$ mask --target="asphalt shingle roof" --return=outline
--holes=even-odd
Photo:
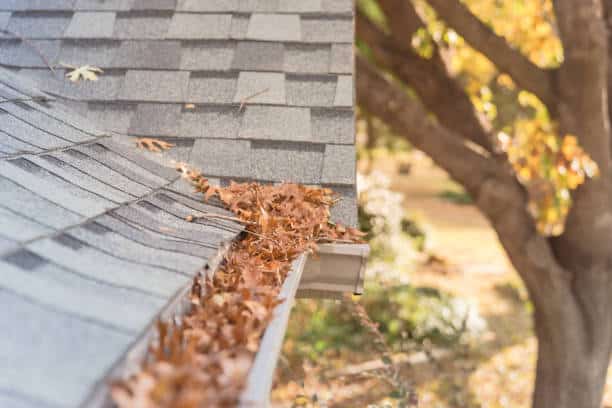
[[[210,212],[228,214],[224,209],[202,203],[177,185],[178,173],[157,156],[144,154],[125,138],[114,139],[87,119],[69,110],[53,97],[40,92],[14,73],[0,67],[0,306],[0,326],[4,334],[0,340],[0,360],[7,364],[0,379],[0,407],[77,407],[156,317],[168,303],[214,255],[223,242],[233,240],[242,228],[231,221],[208,221],[202,225],[185,222],[185,216]],[[137,105],[141,125],[158,117],[169,118],[160,105]],[[191,144],[180,143],[174,156],[189,156]]]
[[[231,221],[212,220],[189,224],[183,218],[208,212],[226,213],[219,207],[202,203],[173,169],[173,161],[185,161],[201,169],[212,181],[225,185],[232,179],[274,183],[289,181],[334,188],[343,198],[331,212],[334,219],[355,225],[356,219],[353,83],[353,0],[0,0],[0,29],[9,31],[0,35],[0,303],[0,331],[0,359],[12,369],[0,375],[0,407],[76,407],[180,289],[186,287],[194,273],[214,256],[222,242],[235,238],[242,228]],[[160,156],[135,150],[133,137],[166,138],[176,146]],[[73,83],[64,78],[70,66],[94,65],[104,70],[98,81]]]
[[[354,142],[353,107],[353,3],[349,0],[0,0],[0,24],[32,42],[52,64],[94,65],[106,70],[98,82],[73,84],[63,79],[66,69],[58,69],[54,76],[31,45],[10,36],[0,37],[0,64],[15,69],[58,97],[66,98],[88,118],[113,131],[123,134],[180,140],[190,139],[192,161],[216,172],[209,174],[223,180],[238,177],[264,182],[291,181],[306,183],[329,183],[351,193],[344,194],[344,210],[335,212],[339,220],[352,224],[356,222],[354,159],[349,153]],[[281,152],[297,159],[285,173],[286,160],[262,156]],[[223,153],[226,163],[204,163],[217,147]],[[258,149],[259,140],[278,144],[275,149]],[[62,140],[47,137],[41,139],[45,146],[61,144]],[[10,149],[0,135],[0,149]]]

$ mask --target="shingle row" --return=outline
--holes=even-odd
[[[208,105],[239,105],[244,101],[250,104],[265,104],[310,107],[331,107],[350,108],[353,104],[353,80],[351,75],[300,75],[269,72],[244,71],[233,73],[190,73],[186,71],[175,71],[129,70],[125,73],[111,72],[99,77],[98,81],[83,81],[75,83],[65,80],[59,72],[54,74],[47,69],[22,69],[21,73],[31,78],[43,81],[47,90],[54,94],[82,101],[106,101],[180,103],[188,103]]]
[[[107,39],[138,40],[150,39],[167,40],[204,40],[243,39],[269,41],[314,43],[351,43],[353,36],[353,26],[351,17],[303,16],[296,14],[270,14],[256,13],[249,15],[184,13],[160,12],[140,12],[118,13],[105,11],[95,12],[82,11],[72,12],[30,11],[26,12],[15,12],[8,16],[3,12],[0,27],[25,38],[40,39]]]
[[[349,15],[352,11],[352,0],[219,0],[84,0],[3,0],[0,4],[0,10],[24,11],[29,10],[41,11],[64,10],[95,11],[161,10],[189,12],[238,12],[242,13],[257,12],[292,13],[309,13],[342,14]]]
[[[350,74],[352,70],[352,44],[300,44],[253,41],[198,41],[194,42],[162,40],[85,40],[81,41],[67,40],[33,40],[29,44],[16,39],[0,39],[0,63],[7,66],[38,68],[47,68],[45,61],[39,55],[43,53],[51,64],[63,63],[75,66],[92,65],[105,69],[132,69],[206,71],[269,71],[293,73],[340,74]]]
[[[281,106],[247,105],[243,111],[239,111],[238,106],[221,107],[217,106],[203,107],[187,110],[179,104],[157,104],[143,103],[131,105],[119,105],[95,103],[90,105],[88,116],[104,124],[111,130],[123,134],[128,134],[141,137],[145,136],[167,138],[189,138],[240,139],[278,141],[295,141],[311,143],[329,143],[343,145],[354,144],[354,117],[352,111],[329,108],[304,108]]]
[[[327,184],[350,185],[355,183],[354,157],[356,153],[353,145],[315,144],[311,143],[245,140],[210,139],[197,139],[192,152],[191,163],[201,169],[205,175],[229,178],[250,179],[270,182],[297,181],[304,184]]]

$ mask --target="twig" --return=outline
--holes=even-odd
[[[256,223],[251,221],[245,220],[235,217],[218,214],[205,212],[200,215],[190,215],[185,218],[186,221],[191,222],[197,221],[199,219],[216,218],[221,219],[243,223],[249,225],[256,225]]]
[[[44,96],[35,96],[33,97],[29,97],[17,98],[0,100],[0,104],[8,103],[27,102],[33,101],[34,102],[43,102],[50,101],[50,99]]]
[[[266,88],[262,90],[248,96],[240,100],[239,112],[242,112],[247,102],[252,99],[270,90],[268,89],[270,88]]]
[[[39,56],[53,74],[57,73],[46,57],[42,52],[33,42],[17,33],[6,29],[0,29],[0,32],[11,36],[18,39],[23,42],[34,50]]]

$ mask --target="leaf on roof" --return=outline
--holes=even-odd
[[[139,138],[135,141],[138,148],[145,149],[154,152],[160,152],[164,150],[167,150],[174,146],[174,144],[160,140],[152,138]]]
[[[72,70],[65,75],[71,82],[76,82],[82,79],[92,81],[98,81],[98,75],[105,73],[102,69],[91,65],[85,65],[78,67],[62,63],[61,65]]]

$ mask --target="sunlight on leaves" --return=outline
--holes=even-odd
[[[529,211],[536,220],[538,229],[543,235],[557,236],[563,233],[566,219],[572,204],[571,191],[576,189],[588,179],[597,176],[599,171],[597,165],[579,145],[576,136],[568,134],[562,137],[558,136],[555,130],[555,126],[547,126],[535,120],[519,120],[516,124],[513,138],[502,132],[498,135],[501,147],[506,152],[519,180],[526,188],[529,195]]]

